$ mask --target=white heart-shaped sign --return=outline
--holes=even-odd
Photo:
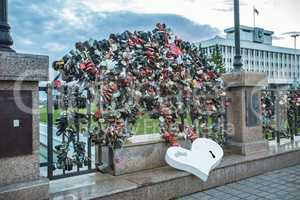
[[[172,167],[181,170],[186,171],[193,174],[198,177],[204,181],[207,181],[210,171],[220,164],[223,156],[223,150],[220,145],[212,140],[205,138],[197,138],[192,144],[191,150],[186,149],[181,147],[170,147],[167,151],[165,157],[166,162]]]

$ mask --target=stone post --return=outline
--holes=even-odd
[[[240,72],[224,74],[223,79],[227,88],[227,93],[231,101],[228,111],[228,121],[229,125],[233,126],[233,133],[232,138],[229,139],[229,149],[233,150],[238,153],[245,155],[247,155],[265,151],[267,148],[267,142],[264,138],[262,128],[260,94],[260,89],[267,84],[267,80],[265,74],[261,73],[249,72],[240,71]]]
[[[40,178],[39,157],[39,115],[38,111],[39,105],[39,98],[38,85],[39,81],[48,81],[48,72],[49,58],[45,56],[30,55],[4,51],[0,51],[0,142],[0,199],[49,199],[48,191],[49,185],[48,178]]]

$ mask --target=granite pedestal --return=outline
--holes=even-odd
[[[149,135],[136,135],[130,138],[124,146],[120,149],[109,150],[109,147],[96,148],[96,158],[99,159],[99,154],[101,154],[101,161],[107,164],[112,168],[107,170],[114,175],[119,175],[131,173],[148,169],[151,169],[164,166],[166,165],[165,158],[165,154],[169,146],[166,143],[162,138],[160,134],[153,134]],[[191,145],[189,141],[182,138],[178,138],[178,142],[184,147],[189,149],[190,145]],[[96,163],[100,162],[96,159]]]
[[[229,96],[231,103],[228,110],[228,123],[232,128],[233,132],[229,141],[228,147],[235,152],[240,154],[247,155],[256,153],[267,150],[267,142],[263,137],[260,102],[261,94],[260,90],[268,83],[266,77],[263,73],[247,72],[238,72],[234,73],[223,74],[223,78],[224,82],[227,89],[227,95]]]
[[[49,199],[48,191],[49,185],[48,179],[40,177],[39,168],[39,115],[38,111],[39,105],[39,100],[38,81],[48,81],[48,72],[49,58],[46,56],[42,56],[5,52],[0,52],[0,104],[1,109],[0,116],[0,135],[2,147],[0,147],[0,199]]]

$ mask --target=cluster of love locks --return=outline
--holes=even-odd
[[[275,112],[275,97],[271,91],[264,91],[262,94],[261,100],[262,112],[262,118],[263,130],[264,134],[270,133],[274,132],[273,120]]]
[[[292,129],[296,129],[300,127],[300,123],[299,119],[300,115],[300,88],[295,88],[297,89],[292,89],[292,90],[288,92],[288,100],[287,98],[288,103],[287,118],[289,126]]]
[[[75,109],[68,108],[68,113],[58,120],[57,124],[64,128],[61,132],[67,131],[72,124],[72,116],[87,104],[96,104],[96,110],[88,115],[81,117],[87,120],[90,116],[92,123],[84,129],[90,136],[93,142],[100,145],[107,145],[113,148],[120,148],[126,139],[132,135],[131,128],[138,118],[147,115],[153,119],[159,119],[161,136],[171,145],[178,145],[176,138],[179,134],[185,135],[187,139],[194,140],[200,135],[205,136],[210,135],[221,143],[224,141],[223,129],[222,118],[225,114],[226,100],[222,80],[219,75],[224,69],[220,66],[215,66],[205,58],[200,47],[175,37],[169,28],[164,24],[157,23],[153,31],[138,31],[132,32],[126,31],[120,34],[111,34],[108,39],[98,41],[94,40],[76,43],[75,48],[61,59],[53,63],[53,68],[60,72],[62,82],[55,80],[55,85],[59,88],[67,87],[69,91],[64,93],[67,104],[71,104]],[[184,123],[188,117],[192,123]]]
[[[300,127],[300,88],[295,88],[291,87],[290,89],[286,90],[278,90],[277,92],[274,90],[265,90],[262,94],[262,100],[261,98],[262,105],[262,111],[263,131],[265,134],[272,133],[273,137],[278,130],[283,136],[289,134],[276,129],[275,126],[276,115],[275,114],[275,109],[279,109],[281,110],[277,113],[281,115],[286,115],[286,117],[282,116],[282,120],[287,120],[287,123],[282,123],[288,125],[288,130],[293,129]],[[278,107],[276,107],[276,98],[278,98]],[[280,128],[284,130],[284,127]]]

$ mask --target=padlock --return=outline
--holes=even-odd
[[[122,123],[135,123],[139,112],[148,112],[150,117],[161,121],[162,134],[169,131],[174,132],[178,129],[177,119],[186,117],[188,112],[191,116],[192,121],[209,116],[217,118],[223,115],[224,111],[222,99],[218,97],[222,93],[223,89],[218,69],[207,60],[199,46],[183,41],[179,37],[174,38],[170,30],[165,24],[157,23],[155,29],[151,32],[138,31],[132,32],[126,31],[120,34],[111,34],[107,40],[96,41],[92,40],[76,43],[75,49],[61,60],[53,64],[54,69],[61,71],[66,82],[75,81],[80,89],[72,94],[68,93],[64,96],[74,95],[75,99],[69,101],[75,103],[70,106],[81,109],[86,107],[86,102],[92,102],[94,96],[100,97],[101,108],[92,117],[100,124],[104,124],[106,129],[100,134],[93,133],[91,137],[103,144],[120,147],[130,132]],[[91,88],[94,83],[101,85],[101,89],[95,87],[94,95],[83,95],[81,91],[85,88]],[[70,114],[75,121],[82,125],[87,123],[87,117]],[[63,131],[69,135],[69,141],[75,141],[73,132]],[[205,103],[209,98],[211,102]],[[61,127],[65,130],[69,127]],[[180,104],[185,105],[178,108]],[[183,130],[184,124],[180,129]]]

